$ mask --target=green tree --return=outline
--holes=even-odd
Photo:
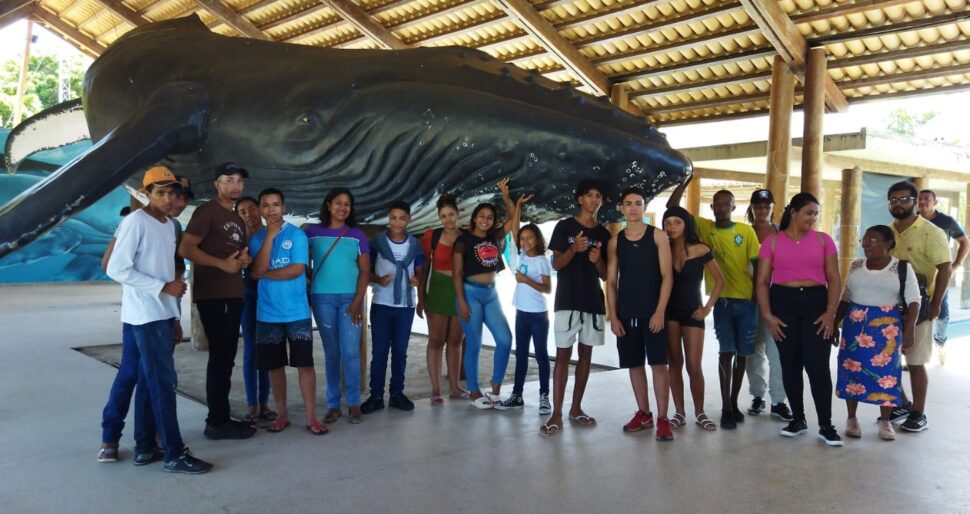
[[[59,60],[57,56],[48,54],[31,55],[28,67],[28,76],[24,100],[24,119],[42,110],[53,106],[59,103],[59,79],[64,78],[69,84],[69,91],[64,101],[80,97],[83,79],[87,64],[79,57],[72,57]],[[12,128],[12,118],[19,81],[20,59],[12,59],[0,64],[0,128]],[[63,74],[59,77],[59,70]]]
[[[886,120],[886,129],[890,132],[907,136],[915,136],[920,129],[937,116],[938,113],[934,111],[928,111],[921,113],[912,113],[904,108],[899,108],[890,112]]]

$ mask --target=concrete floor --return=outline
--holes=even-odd
[[[779,437],[780,424],[765,417],[749,418],[737,431],[706,433],[691,425],[677,431],[674,443],[657,443],[650,433],[624,435],[619,429],[635,409],[624,370],[593,374],[584,408],[600,420],[594,429],[569,426],[558,437],[544,438],[535,434],[540,421],[534,405],[513,413],[481,412],[457,403],[433,409],[422,401],[413,413],[381,411],[355,427],[341,419],[325,437],[313,437],[296,425],[281,434],[260,433],[249,441],[208,441],[202,438],[204,406],[180,397],[179,411],[183,437],[197,455],[217,464],[212,474],[197,476],[166,475],[158,464],[136,469],[130,463],[130,428],[123,441],[123,463],[97,464],[100,415],[115,369],[70,349],[117,339],[119,287],[112,285],[40,285],[0,287],[0,330],[4,357],[0,361],[0,507],[1,512],[360,512],[544,512],[963,512],[970,511],[970,490],[965,487],[970,449],[961,436],[970,413],[966,392],[970,387],[970,337],[951,341],[946,367],[932,366],[928,412],[931,429],[921,434],[900,434],[893,444],[875,438],[875,407],[862,408],[864,437],[838,449],[825,447],[811,435],[793,440]],[[715,414],[714,342],[710,333],[704,367],[708,378],[707,411]],[[836,399],[834,407],[840,430],[845,405]],[[535,382],[526,388],[527,401],[536,397]]]

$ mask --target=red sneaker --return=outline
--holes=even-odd
[[[658,418],[657,426],[656,439],[659,441],[672,441],[674,438],[669,419],[665,417]]]
[[[635,414],[631,421],[624,425],[623,430],[626,432],[636,432],[643,429],[650,429],[654,427],[654,422],[651,413],[646,413],[642,411],[638,410]]]

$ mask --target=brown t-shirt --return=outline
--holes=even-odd
[[[202,238],[198,248],[211,256],[223,259],[246,247],[244,222],[236,213],[221,206],[215,199],[198,207],[193,214],[184,232]],[[193,301],[218,299],[243,298],[243,279],[241,273],[229,274],[217,268],[193,264]]]

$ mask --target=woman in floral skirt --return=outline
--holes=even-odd
[[[861,429],[856,414],[859,402],[879,405],[881,410],[879,437],[884,440],[895,440],[895,432],[889,420],[892,410],[901,403],[901,367],[900,350],[903,354],[912,346],[920,298],[916,276],[911,266],[904,264],[905,299],[901,299],[900,261],[888,253],[896,245],[891,229],[883,224],[868,228],[861,241],[865,258],[854,261],[850,266],[836,319],[842,321],[842,336],[839,347],[836,395],[847,401],[848,417],[844,434],[850,437],[861,438]],[[900,305],[905,305],[906,313],[902,312]]]

